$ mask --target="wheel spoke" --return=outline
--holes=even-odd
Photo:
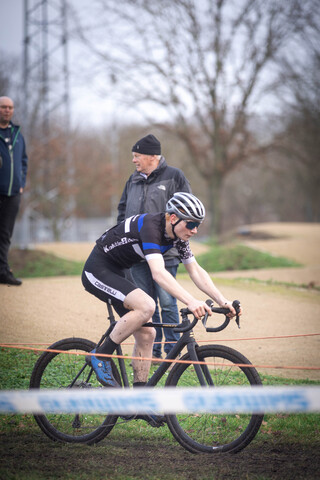
[[[262,419],[262,415],[242,414],[230,414],[194,413],[189,415],[173,415],[169,416],[168,426],[175,437],[184,447],[192,451],[199,451],[211,453],[218,451],[238,451],[245,447],[255,436],[260,426]],[[243,364],[249,362],[242,355],[230,348],[221,346],[207,346],[198,349],[199,360],[207,363],[204,369],[207,383],[210,388],[225,386],[248,386],[261,383],[258,374],[255,369],[238,367],[234,364]],[[199,382],[194,367],[190,365],[183,364],[175,368],[167,383],[179,387],[199,387]]]
[[[50,348],[58,350],[63,350],[67,353],[55,353],[45,352],[38,360],[33,371],[30,384],[30,388],[60,389],[63,388],[103,388],[92,373],[92,368],[85,363],[83,352],[90,352],[94,347],[93,343],[83,339],[66,339],[55,344]],[[109,433],[115,424],[117,417],[113,415],[104,414],[89,414],[75,413],[35,415],[35,419],[42,430],[52,439],[68,442],[93,443],[99,441]],[[114,373],[121,385],[121,380],[114,364],[113,363]]]

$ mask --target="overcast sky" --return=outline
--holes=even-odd
[[[80,46],[73,39],[69,43],[69,57],[71,116],[72,125],[87,128],[90,126],[103,126],[109,124],[113,121],[116,115],[120,118],[132,119],[139,120],[132,114],[122,111],[117,107],[113,101],[112,94],[99,96],[97,92],[93,90],[93,82],[97,88],[98,83],[91,72],[89,64],[88,53],[83,54]],[[23,52],[24,22],[24,0],[0,0],[0,16],[1,20],[0,35],[0,49],[6,53],[20,55],[20,66],[22,66]],[[90,16],[92,4],[92,0],[70,0],[77,9],[77,11],[82,8],[86,10],[86,15]],[[261,103],[261,108],[274,108],[271,100],[267,98],[265,103]],[[104,78],[98,77],[101,83],[105,82]]]
[[[71,88],[70,89],[71,109],[72,125],[87,127],[88,123],[95,126],[102,126],[110,122],[114,108],[111,104],[109,98],[101,98],[85,85],[76,87],[77,81],[73,74],[70,77]],[[22,63],[23,56],[24,24],[24,0],[0,0],[0,16],[1,20],[0,35],[0,49],[6,53],[19,55]],[[81,0],[76,0],[76,3]]]
[[[23,52],[23,0],[0,0],[0,16],[1,20],[0,37],[0,45],[1,49],[8,53],[16,54]]]

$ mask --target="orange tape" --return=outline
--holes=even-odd
[[[99,356],[110,358],[119,358],[144,361],[156,361],[160,363],[162,362],[173,363],[189,364],[208,365],[225,366],[225,363],[213,362],[207,362],[195,361],[172,359],[159,359],[147,357],[138,357],[125,355],[105,354],[99,354]],[[267,365],[238,364],[237,364],[231,364],[233,365],[228,365],[230,368],[235,367],[262,368],[279,369],[308,370],[320,370],[320,367],[287,366]],[[67,352],[62,350],[50,349],[44,349],[25,347],[21,346],[17,346],[10,344],[0,344],[0,347],[7,348],[14,348],[33,351],[68,354],[71,355],[96,355],[88,352],[80,352],[76,353],[72,352]]]

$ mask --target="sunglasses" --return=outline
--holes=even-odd
[[[200,222],[186,221],[186,228],[190,230],[194,230],[192,229],[197,228],[200,226]]]

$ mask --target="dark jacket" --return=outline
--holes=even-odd
[[[135,214],[164,212],[168,200],[178,191],[191,192],[190,184],[180,169],[174,167],[168,166],[163,155],[158,166],[147,178],[136,171],[131,175],[126,184],[118,206],[118,212],[117,223]],[[164,257],[166,266],[178,265],[179,262],[176,250],[172,248]]]
[[[19,194],[21,188],[25,187],[28,164],[28,158],[26,152],[24,139],[20,131],[20,127],[11,123],[9,127],[11,130],[11,146],[5,142],[5,140],[0,132],[0,195],[13,196]]]

